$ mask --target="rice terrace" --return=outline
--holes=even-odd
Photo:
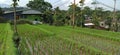
[[[73,0],[26,0],[8,0],[10,2],[7,2],[7,0],[1,0],[0,1],[0,55],[120,55],[120,7],[119,9],[120,3],[119,5],[120,0]]]

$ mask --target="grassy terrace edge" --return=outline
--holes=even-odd
[[[6,25],[4,32],[5,30],[5,34],[1,34],[4,35],[5,35],[4,38],[1,50],[3,51],[0,51],[0,55],[16,55],[16,50],[18,49],[15,48],[13,40],[12,41],[13,35],[13,30],[12,32],[11,27],[9,23],[4,24]]]
[[[79,28],[77,27],[77,29],[73,29],[71,27],[67,27],[68,28],[60,27],[66,29],[66,30],[72,30],[72,31],[75,31],[79,33],[82,33],[82,34],[92,35],[92,36],[95,36],[101,38],[109,39],[109,40],[118,41],[120,42],[120,36],[115,36],[115,35],[120,35],[120,33],[115,34],[114,32],[110,32],[110,31],[103,31],[103,30],[89,29],[89,28]],[[94,33],[94,32],[92,32],[92,31],[98,31],[98,32],[101,32],[102,31],[103,33],[107,33],[106,35],[105,34],[103,35],[101,33]],[[107,35],[109,33],[109,34],[114,34],[111,37],[110,35]],[[86,31],[83,31],[84,29],[86,29]],[[82,29],[83,29],[83,30]],[[82,31],[81,31],[82,30]],[[90,31],[91,31],[91,32]]]

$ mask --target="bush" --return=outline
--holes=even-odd
[[[55,21],[54,24],[56,26],[63,26],[64,24],[65,23],[59,20],[57,21]]]
[[[32,24],[32,22],[28,20],[22,20],[24,19],[20,20],[17,20],[17,24]],[[13,25],[14,23],[14,21],[9,22]]]
[[[4,23],[8,22],[8,19],[6,19],[2,17],[0,17],[0,23]]]

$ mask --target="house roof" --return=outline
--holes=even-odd
[[[35,10],[26,10],[28,11],[23,11],[22,14],[43,14],[39,11]]]
[[[13,11],[4,11],[4,14],[13,13],[15,12]],[[24,10],[16,10],[16,12],[22,12]]]

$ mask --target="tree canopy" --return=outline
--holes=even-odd
[[[42,12],[45,12],[48,8],[48,10],[52,8],[52,5],[50,3],[43,0],[31,0],[33,1],[28,1],[30,2],[26,5],[32,9],[38,10]]]

